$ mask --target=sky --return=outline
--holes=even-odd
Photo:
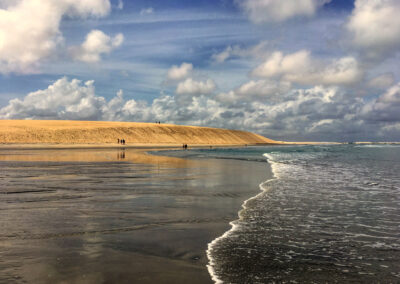
[[[400,1],[394,0],[167,0],[0,0],[0,119],[46,119],[156,122],[217,127],[253,131],[272,139],[292,141],[400,141]]]

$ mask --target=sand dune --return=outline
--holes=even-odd
[[[184,143],[192,145],[234,145],[280,143],[278,142],[250,132],[243,131],[191,126],[183,126],[168,124],[120,122],[83,121],[19,120],[0,120],[0,144],[7,144],[88,144],[117,145],[117,138],[126,140],[127,145],[180,145]]]

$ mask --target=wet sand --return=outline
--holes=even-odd
[[[205,251],[209,242],[230,228],[229,222],[235,219],[243,201],[259,192],[258,184],[269,178],[271,174],[268,163],[220,159],[210,159],[192,160],[148,155],[133,149],[64,149],[18,150],[0,150],[0,282],[29,283],[212,283],[206,268],[207,260]]]

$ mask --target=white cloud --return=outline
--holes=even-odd
[[[312,65],[311,63],[310,52],[306,50],[302,50],[291,54],[285,55],[281,52],[278,51],[273,53],[265,62],[252,71],[252,75],[263,77],[273,77],[280,76],[285,74],[302,73],[306,71]]]
[[[213,53],[212,58],[215,62],[220,63],[224,62],[228,59],[235,56],[240,57],[249,57],[264,58],[267,53],[267,49],[270,45],[271,44],[267,41],[262,41],[258,44],[247,48],[243,48],[237,45],[233,46],[228,46],[222,51],[218,53]]]
[[[152,14],[154,13],[154,9],[152,7],[148,7],[148,8],[141,9],[140,14],[141,15],[147,15]]]
[[[97,62],[101,60],[101,54],[108,54],[114,49],[118,47],[123,43],[124,39],[123,35],[120,33],[112,38],[107,35],[99,30],[92,30],[86,37],[85,41],[81,46],[77,47],[71,47],[70,50],[72,57],[76,60],[86,62]]]
[[[396,122],[396,123],[400,122],[400,114],[399,110],[400,106],[400,83],[397,83],[389,88],[381,95],[377,98],[365,104],[362,108],[360,112],[361,116],[364,120],[369,121],[376,124],[379,122],[387,122],[386,126]]]
[[[10,100],[9,104],[0,110],[0,119],[59,119],[80,120],[149,121],[160,120],[164,122],[177,122],[202,125],[211,125],[213,120],[220,114],[219,103],[204,96],[194,97],[187,101],[187,104],[183,106],[174,97],[168,96],[164,96],[157,98],[150,104],[141,101],[129,100],[124,100],[122,90],[118,91],[117,95],[108,102],[104,97],[95,95],[94,81],[88,81],[84,83],[77,79],[69,80],[65,77],[58,80],[45,89],[30,93],[22,99],[16,99]]]
[[[391,134],[394,133],[400,133],[400,123],[394,123],[396,124],[389,125],[382,127],[382,132]]]
[[[327,3],[331,0],[241,0],[235,0],[238,4],[244,11],[252,22],[256,23],[275,22],[279,22],[287,20],[291,18],[300,16],[304,16],[308,17],[314,15],[317,9]]]
[[[385,73],[375,77],[371,79],[367,82],[367,85],[374,88],[385,89],[392,85],[394,85],[393,84],[395,80],[393,73],[389,72],[390,73]]]
[[[259,97],[272,96],[277,94],[289,91],[290,87],[291,87],[290,83],[285,82],[279,83],[271,81],[263,80],[261,80],[255,81],[252,80],[248,82],[239,87],[236,92],[240,95],[243,96],[250,96],[254,97],[255,96]],[[284,91],[282,92],[282,88]]]
[[[219,53],[216,53],[212,55],[213,60],[214,60],[219,63],[221,63],[225,61],[230,57],[232,56],[233,50],[234,50],[232,46],[227,46],[226,49]]]
[[[285,81],[302,84],[311,85],[316,85],[320,84],[325,85],[332,85],[353,84],[359,82],[363,76],[363,71],[354,57],[345,57],[333,60],[328,63],[317,60],[312,58],[310,52],[306,50],[302,50],[294,53],[285,55],[279,51],[274,53],[262,64],[255,68],[252,72],[252,76],[271,78],[280,78]]]
[[[400,104],[400,83],[397,84],[389,88],[384,94],[379,97],[377,101],[379,102],[388,103],[396,103]]]
[[[365,55],[371,58],[378,58],[387,56],[394,52],[398,51],[400,43],[400,1],[396,0],[355,0],[355,7],[346,25],[347,30],[350,34],[352,44],[363,51]]]
[[[0,73],[8,73],[12,72],[21,73],[28,73],[37,72],[38,64],[43,60],[51,56],[63,41],[63,36],[59,29],[62,18],[66,16],[85,18],[89,16],[101,17],[109,13],[110,9],[110,4],[109,0],[60,0],[56,3],[52,0],[22,0],[20,1],[11,1],[3,2],[2,9],[0,9]]]
[[[180,95],[184,94],[193,95],[199,95],[203,94],[205,95],[210,94],[215,90],[216,86],[213,80],[209,79],[205,81],[196,81],[191,78],[189,78],[184,81],[179,83],[176,89],[176,93]]]
[[[187,63],[183,62],[180,66],[174,65],[168,70],[167,75],[167,79],[172,80],[181,80],[189,76],[193,69],[193,65],[191,63]]]
[[[22,100],[18,99],[11,100],[8,105],[0,110],[0,118],[5,119],[21,118],[44,119],[52,118],[59,119],[92,119],[97,120],[101,117],[100,109],[105,105],[105,98],[96,96],[93,81],[87,81],[84,85],[80,81],[75,79],[70,81],[66,78],[62,78],[57,81],[46,89],[30,93]]]
[[[272,138],[283,139],[290,137],[297,139],[316,139],[352,141],[356,138],[361,139],[378,139],[382,133],[387,133],[391,130],[390,138],[400,139],[400,132],[398,127],[400,120],[400,114],[398,110],[400,105],[400,84],[396,84],[383,93],[379,99],[366,103],[363,99],[351,95],[336,87],[327,87],[319,86],[303,89],[294,89],[289,91],[278,100],[242,100],[232,103],[222,102],[207,95],[189,96],[185,97],[164,95],[149,102],[124,99],[122,90],[118,91],[117,95],[108,101],[104,97],[96,95],[93,81],[82,82],[75,79],[61,78],[45,89],[30,93],[22,99],[12,99],[8,105],[0,109],[0,119],[57,119],[90,120],[133,121],[153,122],[159,120],[163,122],[192,125],[203,125],[236,129],[243,129],[260,133]],[[268,81],[251,81],[230,92],[236,99],[241,96],[237,94],[243,91],[243,95],[268,92]]]
[[[217,95],[217,99],[222,102],[227,103],[235,103],[240,101],[247,100],[251,101],[258,100],[266,102],[276,102],[283,99],[284,95],[289,92],[291,88],[291,84],[289,82],[272,80],[252,80],[243,84],[234,90],[227,93],[221,93]]]

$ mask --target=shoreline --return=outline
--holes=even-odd
[[[179,143],[130,143],[125,145],[112,143],[86,143],[84,144],[76,143],[7,143],[0,143],[0,150],[15,149],[24,149],[28,150],[33,149],[136,149],[140,150],[153,149],[181,149],[183,144]],[[263,143],[223,144],[218,143],[202,144],[193,144],[185,143],[190,148],[230,148],[253,147],[256,146],[280,146],[303,145],[345,145],[349,143],[337,142],[296,142],[276,141],[276,143]],[[354,144],[400,144],[400,142],[354,142]]]
[[[42,149],[136,149],[140,150],[157,149],[182,149],[182,144],[170,143],[146,143],[124,144],[126,145],[107,143],[94,143],[78,144],[56,143],[0,143],[0,150],[12,150],[23,149],[27,150]],[[374,145],[400,145],[400,142],[355,142],[351,143],[341,142],[296,142],[276,141],[276,143],[258,143],[236,144],[192,144],[186,143],[190,149],[201,148],[235,148],[261,146],[282,146],[319,145],[365,145],[369,144]]]
[[[270,170],[270,175],[268,179],[264,181],[259,184],[259,190],[257,194],[245,200],[242,204],[240,209],[238,213],[237,219],[233,220],[229,223],[230,229],[225,232],[221,235],[215,238],[215,239],[208,243],[206,252],[209,262],[207,265],[207,269],[211,277],[215,284],[220,284],[224,283],[218,276],[213,266],[215,264],[215,260],[212,256],[212,252],[213,248],[217,243],[230,236],[238,227],[237,223],[241,221],[243,217],[243,212],[248,208],[247,205],[249,202],[257,198],[268,191],[267,184],[279,178],[274,169],[274,163],[266,154],[262,155],[265,157],[268,164],[269,172]]]

